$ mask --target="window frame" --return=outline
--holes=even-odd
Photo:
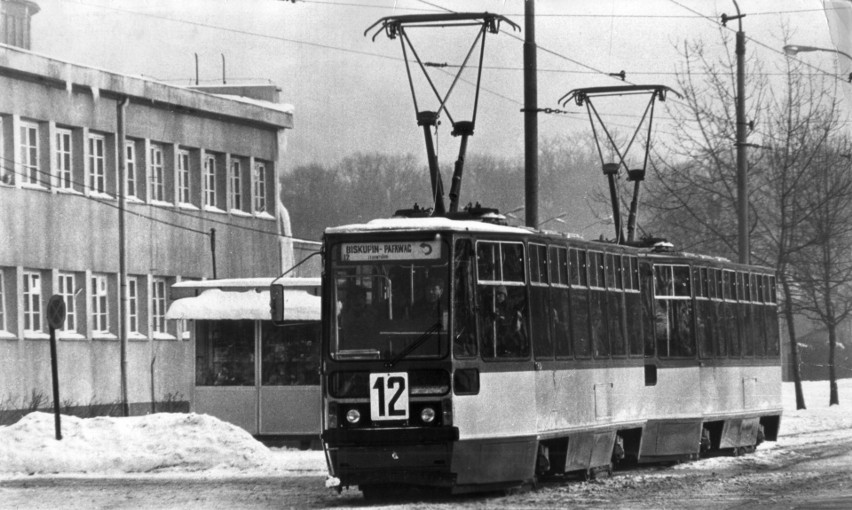
[[[19,127],[19,138],[18,153],[20,161],[21,174],[23,175],[22,184],[30,186],[42,186],[42,179],[39,178],[40,166],[40,155],[39,124],[35,122],[21,120]]]
[[[89,173],[88,186],[90,193],[95,194],[109,195],[108,189],[106,149],[106,136],[98,133],[89,133],[87,139],[88,150],[87,161]],[[95,150],[96,148],[100,149],[99,154]],[[100,189],[98,184],[101,185]]]
[[[0,332],[8,332],[7,328],[6,315],[6,292],[5,277],[4,270],[0,267]]]
[[[73,141],[73,130],[66,128],[57,128],[55,134],[55,153],[57,188],[61,190],[74,190],[74,164]]]
[[[215,155],[211,154],[205,154],[203,162],[202,183],[203,183],[202,204],[204,208],[217,208],[216,185],[217,176],[216,161]]]
[[[139,327],[139,279],[135,276],[128,276],[126,281],[127,285],[128,301],[127,307],[128,315],[128,333],[135,334],[141,334]]]
[[[151,284],[151,317],[152,335],[168,335],[168,325],[165,318],[167,307],[167,282],[165,277],[153,277]]]
[[[178,149],[177,154],[177,187],[178,203],[181,205],[192,205],[191,182],[191,159],[190,151],[185,149]]]
[[[264,162],[255,162],[253,169],[253,188],[252,211],[256,214],[267,213],[268,215],[266,176],[266,166]]]
[[[138,181],[137,168],[138,170],[138,161],[136,147],[136,143],[131,140],[125,140],[124,148],[125,154],[125,179],[126,183],[127,197],[139,198]]]
[[[241,211],[243,207],[242,176],[242,166],[239,159],[234,158],[230,160],[229,175],[228,174],[230,188],[229,192],[230,196],[229,198],[230,210]]]
[[[92,274],[90,280],[90,292],[92,331],[93,336],[109,334],[109,283],[107,274]]]
[[[164,154],[164,148],[161,144],[155,143],[151,143],[149,147],[148,162],[148,170],[150,190],[150,202],[169,203],[166,199],[165,167]]]
[[[29,333],[42,333],[44,325],[42,315],[43,308],[42,303],[43,278],[40,271],[34,271],[30,270],[23,273],[23,283],[22,294],[24,301],[24,319],[23,328],[25,335]],[[33,282],[37,282],[36,286]]]
[[[75,292],[76,284],[76,274],[68,272],[59,272],[57,275],[57,293],[64,301],[66,310],[65,317],[61,331],[64,333],[78,333],[78,317]],[[68,284],[70,280],[70,288]]]

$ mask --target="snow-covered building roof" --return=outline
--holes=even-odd
[[[271,320],[269,286],[275,278],[246,278],[242,279],[231,279],[181,282],[174,284],[172,288],[187,289],[196,289],[197,295],[176,299],[171,305],[166,315],[166,319],[223,320]],[[320,278],[286,278],[278,280],[285,288],[285,321],[320,321],[321,309],[319,293]]]

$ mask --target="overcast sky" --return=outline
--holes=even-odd
[[[300,0],[295,3],[282,0],[36,0],[42,10],[33,19],[33,50],[56,58],[130,75],[145,75],[171,84],[188,85],[195,81],[194,54],[198,54],[200,83],[211,84],[222,81],[222,57],[224,53],[227,83],[272,82],[282,89],[282,101],[295,106],[295,127],[288,137],[288,154],[293,165],[312,161],[333,162],[358,150],[416,154],[425,162],[422,134],[416,124],[399,43],[379,34],[374,42],[362,33],[382,16],[436,12],[444,9],[497,12],[523,26],[522,0]],[[674,73],[679,60],[675,47],[687,39],[703,38],[717,48],[719,14],[735,15],[734,2],[707,0],[537,0],[539,107],[559,108],[558,99],[572,88],[621,84],[606,74],[625,70],[631,83],[676,86]],[[468,145],[471,153],[491,152],[503,156],[520,156],[523,152],[522,34],[504,24],[500,34],[487,36],[485,69],[475,134]],[[749,41],[748,52],[758,52],[770,71],[783,64],[780,37],[782,21],[796,31],[795,43],[816,46],[832,45],[820,0],[739,0],[745,33],[773,51]],[[421,29],[411,38],[424,60],[457,64],[474,39],[472,31]],[[540,134],[546,138],[572,129],[590,133],[587,119],[577,106],[567,106],[572,115],[540,115]],[[468,120],[472,87],[462,82],[453,93],[452,116],[457,120]],[[438,140],[442,160],[454,159],[459,140],[449,137],[449,123],[443,123]],[[810,63],[833,73],[833,56],[827,53],[802,56]],[[450,81],[446,73],[432,71],[443,87]]]

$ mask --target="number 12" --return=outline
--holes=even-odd
[[[371,384],[371,420],[391,420],[408,419],[407,373],[392,373],[390,374],[370,374]]]

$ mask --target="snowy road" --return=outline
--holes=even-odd
[[[618,472],[611,478],[589,482],[546,483],[534,491],[511,495],[491,494],[437,501],[414,498],[406,501],[380,503],[381,508],[565,508],[748,508],[824,508],[829,509],[852,508],[852,430],[847,429],[844,435],[841,431],[801,433],[778,444],[744,457],[714,458],[670,467],[656,466]],[[161,474],[100,477],[32,477],[0,481],[0,508],[57,508],[80,509],[107,508],[166,508],[181,509],[208,508],[250,509],[273,508],[356,508],[369,506],[355,489],[338,495],[324,487],[325,473],[307,469],[305,475],[215,477]]]
[[[706,509],[726,508],[759,509],[852,509],[852,406],[846,402],[852,395],[852,378],[841,382],[841,406],[827,407],[827,382],[806,383],[808,410],[795,411],[791,384],[784,384],[785,409],[778,443],[763,443],[754,454],[738,457],[714,457],[680,465],[643,467],[615,473],[613,477],[591,482],[544,483],[533,491],[514,494],[483,494],[438,501],[415,496],[403,501],[368,504],[357,490],[345,490],[339,495],[325,488],[326,471],[322,452],[266,448],[241,429],[204,415],[156,415],[128,418],[63,419],[63,441],[53,440],[53,417],[41,412],[28,416],[15,425],[0,428],[0,508],[39,509],[202,509],[333,508],[510,508],[533,509],[553,508]]]

